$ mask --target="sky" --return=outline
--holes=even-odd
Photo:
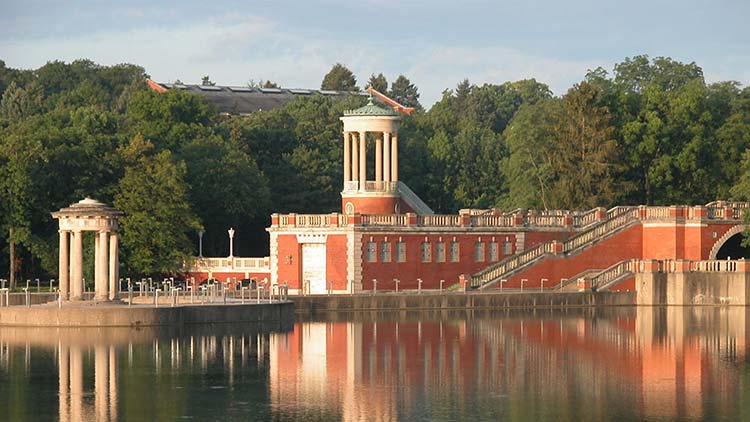
[[[0,59],[13,68],[37,68],[52,60],[70,61],[85,57],[105,66],[125,62],[140,65],[157,82],[199,83],[204,74],[220,85],[245,85],[251,80],[269,79],[287,88],[319,88],[321,80],[334,63],[342,63],[354,72],[361,87],[373,73],[383,73],[390,82],[403,73],[419,88],[422,104],[428,107],[440,99],[444,90],[453,88],[466,77],[474,84],[495,83],[534,78],[549,85],[554,93],[561,96],[590,70],[600,66],[611,72],[615,64],[635,55],[664,56],[701,66],[708,82],[735,80],[747,87],[750,82],[750,1],[744,0],[568,0],[431,0],[284,0],[204,1],[0,0]]]

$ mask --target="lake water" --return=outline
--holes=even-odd
[[[630,420],[750,420],[750,367],[747,356],[750,315],[744,308],[632,308],[556,311],[468,312],[401,312],[334,314],[281,325],[220,325],[178,330],[160,329],[38,329],[0,328],[0,420],[22,421],[165,420],[371,420],[438,421],[442,420],[579,421]]]

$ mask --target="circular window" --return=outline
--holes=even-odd
[[[347,202],[345,206],[345,214],[349,215],[353,215],[355,210],[354,206],[351,202]]]

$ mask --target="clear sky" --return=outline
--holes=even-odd
[[[750,0],[567,0],[450,0],[286,0],[202,1],[0,0],[0,57],[9,67],[36,68],[48,61],[88,58],[105,65],[126,62],[142,65],[153,79],[163,83],[179,79],[187,83],[198,83],[204,74],[220,85],[244,85],[250,80],[269,79],[285,87],[318,88],[324,74],[338,61],[353,70],[361,87],[372,73],[384,73],[390,82],[403,73],[418,86],[423,104],[429,106],[440,98],[442,92],[466,78],[475,83],[496,83],[533,77],[548,84],[556,94],[562,94],[573,84],[580,81],[588,70],[600,66],[610,71],[614,64],[634,55],[667,56],[685,62],[695,62],[703,68],[708,81],[735,80],[746,86],[750,83]]]

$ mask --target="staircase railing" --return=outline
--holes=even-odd
[[[403,200],[418,214],[427,214],[429,215],[434,214],[433,210],[417,195],[403,182],[399,181],[397,187],[398,192]]]
[[[482,288],[487,287],[488,283],[499,280],[501,276],[511,272],[529,263],[534,261],[547,254],[554,253],[554,246],[552,242],[544,242],[526,250],[506,258],[493,265],[474,274],[471,279],[471,287],[476,288]]]
[[[470,287],[483,289],[492,285],[502,278],[506,278],[511,274],[525,267],[530,263],[540,260],[547,255],[555,254],[555,241],[540,243],[531,248],[506,258],[472,275]],[[637,221],[638,217],[638,207],[615,207],[607,212],[607,219],[600,223],[593,225],[564,242],[561,253],[565,254],[579,250]]]
[[[592,289],[599,291],[606,290],[626,278],[634,275],[635,271],[635,266],[638,260],[630,259],[621,261],[613,265],[590,278]]]

